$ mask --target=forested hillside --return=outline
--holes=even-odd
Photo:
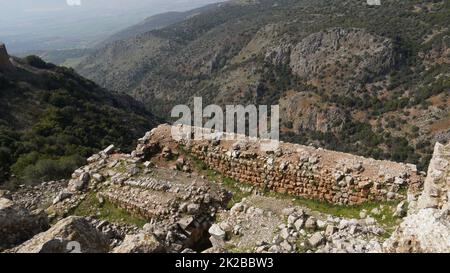
[[[5,71],[0,70],[0,185],[4,182],[10,180],[10,186],[18,182],[26,184],[68,177],[76,168],[85,164],[86,158],[95,152],[112,144],[124,150],[132,150],[135,140],[158,123],[156,119],[136,101],[126,95],[120,95],[108,92],[89,80],[85,79],[70,69],[47,63],[35,56],[30,56],[23,59],[13,58],[13,69]]]

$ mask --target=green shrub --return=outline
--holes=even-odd
[[[25,165],[27,166],[18,173],[21,175],[23,181],[27,184],[32,184],[38,182],[54,180],[59,179],[70,176],[73,171],[80,166],[86,162],[81,156],[77,155],[72,155],[74,156],[63,157],[56,159],[39,159],[33,164]]]
[[[47,63],[44,61],[39,57],[35,55],[31,55],[24,58],[25,63],[36,68],[43,69],[51,69],[57,67],[53,64],[49,63]]]

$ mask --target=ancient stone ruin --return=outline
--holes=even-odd
[[[228,252],[293,253],[443,252],[450,251],[450,224],[448,203],[449,193],[450,145],[437,144],[426,178],[411,165],[371,159],[312,147],[280,142],[277,150],[267,152],[260,150],[261,140],[242,137],[236,140],[219,139],[213,132],[210,139],[200,140],[172,137],[173,126],[163,124],[144,135],[131,155],[117,152],[113,145],[87,159],[89,164],[76,170],[69,181],[50,181],[36,187],[26,187],[15,193],[0,192],[0,216],[4,219],[4,245],[0,245],[0,251],[13,252],[70,252],[157,253],[161,252],[178,253],[224,253]],[[320,200],[322,209],[309,205],[315,201],[298,202],[306,199]],[[352,216],[335,213],[335,208],[353,211]],[[119,214],[121,219],[110,219],[105,210]],[[140,226],[130,220],[120,220],[129,217],[139,217]],[[47,213],[49,221],[42,221],[43,209]],[[361,204],[365,202],[364,206],[339,206],[343,204]],[[12,226],[22,226],[23,229],[12,230]],[[45,225],[49,222],[56,223],[50,228]],[[74,241],[82,244],[79,250]]]
[[[211,168],[237,181],[256,186],[263,190],[267,190],[285,194],[337,204],[359,204],[370,201],[404,200],[407,188],[419,188],[424,178],[418,173],[414,165],[371,159],[344,153],[289,143],[280,142],[277,150],[273,152],[262,152],[260,148],[261,140],[236,135],[232,140],[218,139],[216,133],[205,131],[205,140],[194,140],[183,138],[176,140],[171,135],[172,127],[168,125],[163,125],[153,130],[140,141],[135,154],[143,157],[165,147],[182,147]],[[186,127],[179,129],[186,130]]]

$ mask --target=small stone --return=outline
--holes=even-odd
[[[391,200],[395,198],[396,194],[393,192],[388,192],[386,197],[387,197],[388,200]]]
[[[364,170],[363,165],[363,163],[361,162],[359,162],[353,165],[353,169],[358,172],[362,172]]]
[[[179,207],[179,211],[182,212],[187,212],[187,210],[188,204],[186,203],[182,203]]]
[[[374,225],[376,224],[376,220],[372,217],[367,217],[365,220],[366,225]]]
[[[340,181],[344,178],[344,174],[341,172],[339,171],[335,173],[334,176],[334,177],[337,183],[338,182]]]
[[[277,245],[274,245],[270,247],[268,251],[270,253],[280,253],[281,251],[281,247]]]
[[[152,162],[148,161],[147,161],[143,163],[144,167],[147,168],[153,167],[154,164]]]
[[[306,222],[305,225],[305,229],[309,230],[310,231],[315,231],[317,229],[317,225],[316,220],[314,217],[309,217]]]
[[[196,204],[190,204],[188,205],[187,206],[187,213],[190,214],[194,214],[198,213],[200,209],[200,205]]]
[[[283,239],[280,235],[276,235],[273,239],[272,242],[273,244],[278,245],[283,241]]]
[[[100,182],[104,181],[104,177],[100,174],[96,173],[92,175],[93,179],[98,182]]]
[[[227,222],[223,222],[219,224],[219,227],[224,231],[227,233],[231,233],[233,231],[233,227],[228,223]]]
[[[90,176],[88,172],[85,172],[81,174],[79,178],[80,181],[84,183],[88,183],[90,179]]]
[[[408,205],[406,201],[401,201],[397,206],[395,211],[393,215],[395,217],[401,218],[405,217],[407,213]]]
[[[348,185],[352,185],[354,182],[354,178],[351,176],[349,175],[345,177],[345,181],[347,184]]]
[[[280,236],[284,239],[285,239],[285,240],[289,238],[290,234],[288,229],[287,228],[283,228],[280,232]]]
[[[113,145],[108,146],[107,148],[102,151],[103,154],[108,155],[112,154],[114,150],[115,146]]]
[[[54,205],[66,199],[71,197],[72,195],[72,193],[67,191],[63,191],[65,190],[62,191],[57,195],[53,201],[53,205]]]
[[[182,218],[177,222],[178,224],[182,229],[186,229],[194,222],[194,218],[191,216],[187,216]]]
[[[297,231],[299,231],[303,228],[304,224],[304,220],[300,218],[301,219],[297,219],[294,224],[294,228],[295,227]]]
[[[326,227],[327,223],[321,220],[317,220],[316,222],[318,230],[319,229],[324,229]]]
[[[282,210],[282,214],[286,216],[288,216],[294,213],[295,212],[295,208],[291,207],[287,208],[285,208]]]
[[[68,188],[69,191],[74,192],[81,191],[86,189],[90,179],[90,176],[88,172],[84,172],[77,178],[79,179],[72,179],[69,181]]]
[[[215,237],[217,239],[223,240],[225,239],[226,235],[225,231],[221,229],[219,225],[215,224],[213,224],[208,231],[210,235]]]
[[[360,219],[365,219],[367,216],[367,211],[363,210],[359,213]]]
[[[402,178],[398,177],[395,177],[394,183],[401,186],[405,184],[406,181]]]
[[[361,188],[366,189],[370,188],[373,184],[373,182],[371,181],[363,181],[361,182],[357,185]]]
[[[287,241],[286,240],[284,241],[280,244],[280,246],[283,250],[283,251],[287,252],[291,252],[293,249],[292,245]]]
[[[245,206],[241,203],[236,203],[230,210],[231,213],[234,214],[241,213],[245,211]]]
[[[308,239],[308,243],[312,248],[316,248],[322,244],[325,240],[324,236],[320,232],[316,232]]]
[[[102,195],[98,194],[97,195],[97,199],[100,205],[102,205],[106,202],[105,201]]]
[[[378,216],[379,214],[380,216],[381,212],[379,208],[375,208],[371,210],[371,214],[374,215]]]
[[[320,161],[319,160],[317,157],[311,156],[313,157],[310,157],[308,161],[309,161],[310,164],[316,164]]]
[[[329,237],[333,235],[335,232],[336,234],[337,228],[333,225],[327,225],[326,229],[325,230],[325,235]]]
[[[288,223],[289,225],[293,225],[298,218],[299,218],[298,215],[294,214],[292,214],[288,216]]]

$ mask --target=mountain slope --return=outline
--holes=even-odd
[[[77,71],[110,89],[126,93],[144,101],[158,102],[154,110],[161,116],[168,117],[173,106],[182,103],[192,103],[192,96],[202,96],[205,104],[280,104],[283,138],[291,141],[310,143],[368,156],[417,163],[423,168],[430,157],[432,144],[436,141],[446,142],[450,137],[449,91],[450,85],[450,32],[447,25],[450,20],[450,4],[446,1],[389,1],[380,6],[368,6],[365,1],[350,0],[344,1],[285,1],[261,0],[257,1],[232,1],[218,8],[161,29],[151,31],[132,38],[112,43],[93,53],[76,67]]]
[[[112,35],[100,44],[105,45],[117,41],[132,38],[140,34],[151,31],[156,29],[160,29],[165,27],[185,20],[191,17],[207,11],[213,9],[220,7],[223,4],[211,4],[206,6],[188,11],[178,12],[175,11],[154,15],[146,19],[142,22],[124,29]]]
[[[23,59],[12,58],[12,69],[0,69],[0,184],[9,178],[10,174],[14,175],[13,181],[29,183],[45,180],[57,179],[71,174],[74,169],[84,164],[86,158],[96,151],[113,144],[125,150],[131,149],[134,145],[134,139],[158,123],[157,119],[152,116],[141,104],[135,101],[129,96],[110,93],[78,75],[73,70],[46,63],[34,55]]]

